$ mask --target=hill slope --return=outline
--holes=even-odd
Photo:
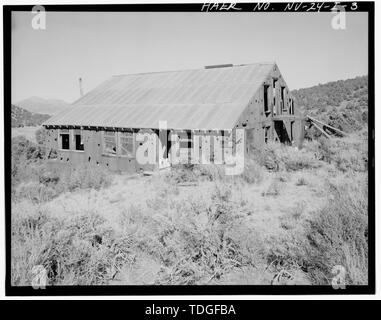
[[[38,113],[52,115],[56,114],[61,111],[65,109],[70,105],[64,101],[55,99],[45,99],[37,97],[30,97],[19,102],[15,104],[24,109],[34,113]]]
[[[15,105],[11,105],[11,126],[13,127],[34,126],[38,126],[40,125],[51,116],[47,114],[42,114],[30,112],[29,111]]]
[[[350,79],[337,81],[292,91],[297,103],[306,115],[310,115],[319,119],[330,125],[338,128],[346,132],[352,132],[360,130],[367,127],[368,115],[368,76],[363,76]]]

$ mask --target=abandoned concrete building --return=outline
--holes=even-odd
[[[273,140],[297,146],[301,145],[304,134],[304,121],[276,64],[272,63],[257,63],[244,65],[222,65],[208,66],[202,69],[121,75],[114,76],[80,98],[67,109],[47,120],[43,125],[47,130],[47,143],[51,150],[56,150],[56,156],[48,161],[57,165],[72,165],[87,163],[103,166],[115,171],[134,172],[141,170],[153,170],[160,167],[172,165],[170,154],[174,135],[178,137],[180,149],[187,152],[195,146],[191,137],[194,133],[203,139],[214,137],[220,138],[222,144],[239,129],[244,132],[244,155],[249,155],[269,141]],[[151,138],[156,148],[161,148],[155,155],[155,163],[143,164],[136,160],[137,148],[143,143],[138,137],[139,132]],[[164,121],[166,125],[165,129],[159,124]],[[165,130],[166,135],[160,134]],[[213,161],[213,154],[209,160]]]

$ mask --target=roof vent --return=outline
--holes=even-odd
[[[81,98],[84,94],[82,84],[82,78],[81,77],[77,80],[79,80],[79,84],[80,96]]]
[[[206,69],[220,68],[233,67],[233,64],[221,64],[217,65],[213,65],[205,66],[205,70]]]

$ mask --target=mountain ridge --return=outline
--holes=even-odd
[[[70,104],[62,100],[58,99],[47,99],[36,96],[32,96],[13,104],[30,112],[34,113],[54,115],[64,110],[70,106]]]

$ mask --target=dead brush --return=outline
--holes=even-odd
[[[184,183],[197,182],[197,178],[194,172],[193,171],[193,165],[186,165],[178,164],[180,165],[175,165],[171,167],[171,169],[165,177],[167,183],[170,184],[179,184]]]
[[[186,184],[196,184],[200,181],[218,181],[226,179],[225,172],[223,166],[212,164],[205,165],[197,164],[192,164],[190,165],[177,165],[172,167],[170,172],[166,175],[166,179],[167,183],[172,184],[179,184],[177,185]]]
[[[360,138],[355,136],[349,136],[344,138],[339,138],[327,140],[328,139],[319,139],[318,141],[305,143],[306,150],[314,154],[317,159],[332,164],[342,172],[348,172],[352,171],[359,172],[366,172],[368,164],[368,153],[366,140]]]
[[[256,153],[256,158],[258,159],[258,163],[264,166],[271,171],[296,171],[304,169],[312,169],[321,167],[322,163],[315,157],[315,154],[308,149],[298,149],[294,147],[284,145],[280,143],[275,142],[271,142],[266,145],[265,150],[259,150]]]
[[[277,154],[277,150],[280,148],[280,144],[272,141],[269,141],[263,149],[258,149],[254,150],[253,155],[253,160],[261,166],[265,167],[267,170],[272,171],[276,171],[274,172],[281,171],[283,168],[283,164],[280,158]]]
[[[27,162],[22,164],[18,164],[16,171],[23,170],[23,179],[13,184],[13,194],[15,200],[28,199],[35,203],[40,203],[49,201],[55,198],[65,192],[72,192],[79,189],[92,189],[99,190],[110,186],[113,179],[111,174],[107,170],[100,167],[85,165],[81,165],[71,168],[67,168],[61,171],[55,170],[48,170],[46,163],[34,162]]]
[[[346,276],[346,284],[367,284],[368,246],[368,213],[367,190],[366,185],[347,184],[345,181],[340,184],[331,184],[329,187],[331,198],[326,206],[316,213],[310,224],[307,235],[312,248],[311,253],[311,258],[320,270],[319,274],[314,275],[317,282],[322,283],[331,276],[331,270],[334,265],[343,265],[347,271]],[[326,275],[321,278],[321,274]]]
[[[293,281],[294,281],[297,276],[297,270],[300,270],[300,266],[295,262],[294,261],[290,263],[290,262],[279,260],[273,260],[266,269],[267,270],[274,274],[271,280],[271,285],[286,285]]]
[[[225,171],[224,167],[220,165],[210,164],[208,165],[195,165],[193,169],[193,171],[197,177],[201,179],[201,180],[214,181],[218,181],[223,180],[226,178]]]
[[[12,266],[12,285],[30,285],[33,276],[31,272],[35,266],[42,265],[48,273],[48,285],[70,284],[75,285],[105,284],[114,276],[121,266],[127,263],[133,263],[134,255],[124,238],[116,233],[106,224],[104,219],[97,214],[76,216],[69,219],[61,219],[49,217],[48,219],[41,218],[41,214],[37,212],[31,217],[18,216],[15,220],[12,238],[13,253]]]
[[[298,202],[294,208],[292,209],[285,215],[280,218],[280,224],[282,228],[288,230],[295,229],[298,225],[303,215],[305,210],[306,204],[303,200],[302,202]]]
[[[193,230],[185,229],[180,229],[177,235],[182,237],[183,239],[179,245],[181,249],[176,251],[182,251],[181,255],[177,254],[173,256],[173,263],[168,264],[163,270],[158,280],[158,284],[187,284],[206,283],[214,279],[218,279],[224,274],[235,267],[239,267],[244,263],[239,253],[239,247],[230,238],[220,232],[216,232],[211,228],[205,233],[201,234]]]
[[[57,184],[57,188],[60,188],[64,191],[73,191],[77,189],[93,189],[98,190],[110,186],[112,182],[112,177],[109,171],[101,167],[90,165],[84,164],[72,168],[68,168],[60,173],[60,178],[61,184]]]
[[[244,171],[241,175],[241,178],[246,182],[250,184],[258,184],[263,181],[264,175],[264,171],[262,167],[254,160],[250,158],[246,158],[245,160]]]
[[[310,153],[303,149],[300,150],[286,146],[282,146],[279,150],[279,156],[284,164],[287,171],[296,171],[306,169],[315,169],[321,167],[322,163],[317,160],[314,155]]]
[[[342,265],[346,271],[346,284],[367,284],[368,248],[367,201],[366,186],[349,184],[344,181],[340,184],[333,184],[329,186],[329,192],[331,196],[326,206],[316,212],[307,220],[300,220],[299,212],[295,218],[299,217],[298,228],[285,228],[279,236],[268,239],[267,255],[269,264],[274,261],[282,266],[297,267],[296,271],[302,271],[308,278],[311,283],[321,285],[331,284],[332,268],[336,265]],[[294,219],[291,215],[288,219]]]
[[[303,177],[302,177],[298,178],[298,179],[296,183],[297,186],[304,186],[308,185],[308,184],[307,180]]]
[[[281,172],[278,172],[276,176],[277,180],[279,180],[281,182],[287,182],[289,181],[291,177],[289,172],[283,171],[279,171]]]
[[[307,254],[305,245],[304,244],[305,238],[297,232],[292,230],[277,236],[272,236],[265,241],[265,250],[264,255],[267,260],[267,266],[265,270],[269,272],[273,275],[272,277],[271,284],[289,284],[290,282],[299,281],[303,282],[305,278],[308,279],[308,268],[304,260],[301,258]]]
[[[202,211],[199,207],[199,214],[195,215],[190,207],[185,206],[171,222],[157,228],[158,234],[154,237],[160,239],[160,256],[164,265],[155,284],[192,284],[207,283],[213,280],[217,280],[234,268],[239,268],[245,265],[255,264],[254,253],[251,249],[254,243],[258,246],[252,238],[252,234],[247,227],[242,225],[242,221],[232,215],[231,192],[228,186],[217,184],[213,197],[213,204],[206,204]],[[206,218],[206,222],[201,225],[199,215],[201,215]],[[252,242],[248,245],[249,238]]]
[[[156,210],[160,210],[167,207],[168,203],[168,199],[158,194],[155,195],[155,196],[146,200],[146,203],[149,208]]]
[[[262,192],[262,195],[263,197],[270,196],[276,197],[277,196],[280,194],[280,187],[278,181],[274,180],[276,181],[271,182],[271,183],[267,189],[267,190]]]

